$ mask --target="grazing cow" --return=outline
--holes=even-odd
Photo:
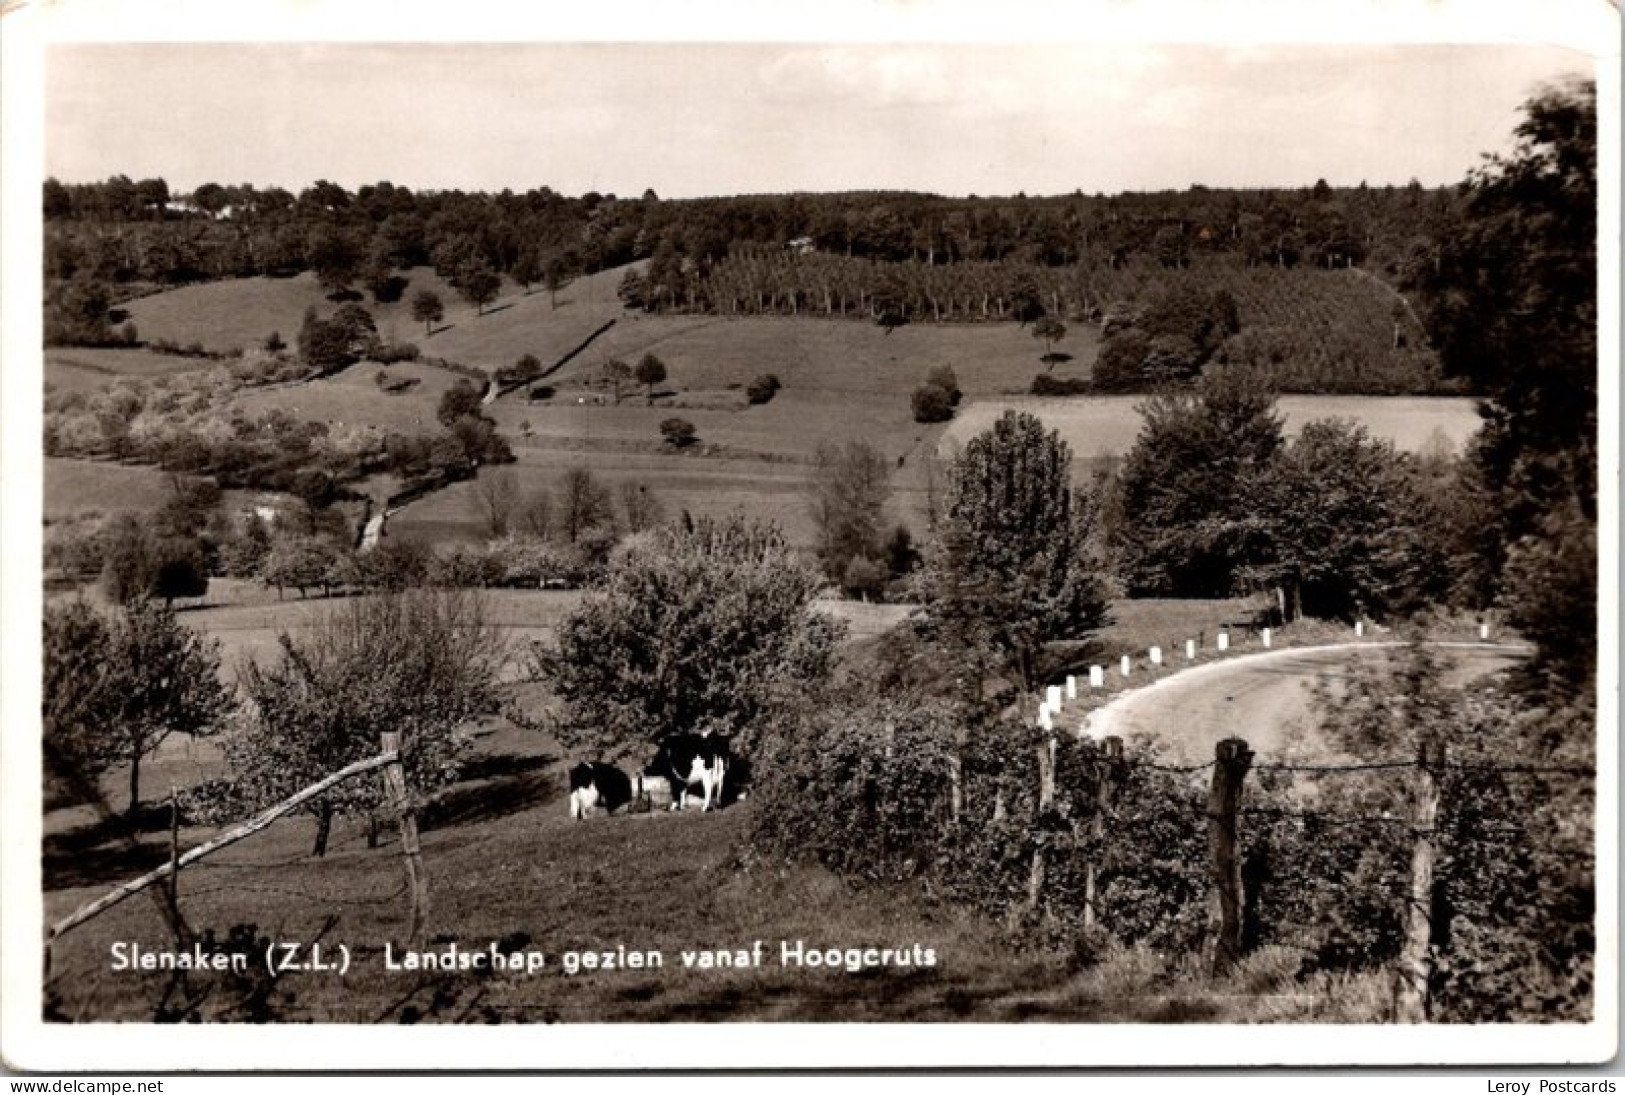
[[[720,809],[724,782],[731,758],[728,739],[721,735],[676,734],[667,738],[659,744],[655,758],[645,771],[648,776],[665,779],[671,787],[672,810],[685,809],[691,786],[698,785],[702,788],[702,811],[709,811],[715,803]]]
[[[581,821],[594,806],[600,806],[607,812],[611,812],[633,801],[641,792],[641,778],[634,779],[617,766],[599,761],[579,763],[570,770],[570,817]]]

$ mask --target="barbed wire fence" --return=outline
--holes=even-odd
[[[1474,813],[1470,830],[1454,823],[1458,806],[1466,818],[1469,804],[1452,801],[1451,776],[1595,780],[1596,770],[1579,765],[1452,760],[1442,739],[1423,739],[1414,757],[1338,763],[1260,762],[1244,738],[1219,740],[1212,761],[1177,765],[1126,754],[1123,737],[1059,739],[1052,733],[1038,740],[1037,763],[1030,771],[1032,814],[1028,838],[1031,849],[1025,897],[1013,911],[1023,918],[1042,914],[1051,902],[1082,902],[1076,920],[1085,930],[1112,929],[1111,879],[1164,869],[1181,856],[1192,874],[1199,858],[1207,898],[1201,935],[1202,966],[1213,976],[1224,976],[1255,946],[1262,910],[1256,877],[1268,871],[1246,845],[1250,830],[1288,821],[1316,835],[1338,829],[1358,841],[1408,853],[1394,893],[1366,895],[1372,903],[1394,908],[1400,947],[1391,967],[1395,978],[1394,1017],[1407,1023],[1433,1018],[1431,991],[1450,931],[1435,880],[1441,857],[1463,853],[1445,840],[1478,843],[1475,853],[1495,852],[1498,841],[1528,837],[1529,829],[1519,824],[1487,825]],[[1367,812],[1319,804],[1300,788],[1296,800],[1267,790],[1261,803],[1248,802],[1248,781],[1276,773],[1322,780],[1375,779],[1394,802],[1409,803],[1409,809]],[[1184,847],[1173,852],[1133,826],[1154,815],[1186,826],[1176,838]],[[1051,894],[1059,857],[1068,849],[1081,858],[1079,892]],[[1161,779],[1136,789],[1142,801],[1130,806],[1122,800],[1137,774]],[[1198,778],[1209,773],[1205,796],[1196,794]]]

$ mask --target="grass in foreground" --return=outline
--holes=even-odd
[[[210,1020],[343,1022],[832,1021],[1250,1021],[1382,1018],[1366,994],[1334,993],[1329,985],[1297,985],[1286,961],[1259,956],[1227,982],[1209,983],[1184,964],[1141,951],[1113,954],[1083,969],[1065,952],[1019,950],[997,927],[903,889],[857,889],[814,867],[745,866],[735,851],[749,823],[749,803],[711,814],[648,814],[570,822],[555,754],[543,749],[526,755],[490,750],[479,773],[430,814],[423,842],[431,893],[428,950],[482,950],[493,943],[544,954],[546,965],[533,972],[423,972],[385,968],[386,943],[400,956],[405,925],[401,865],[392,843],[370,851],[354,823],[340,830],[328,858],[308,859],[309,821],[288,822],[185,873],[180,904],[191,930],[226,936],[234,925],[252,924],[255,941],[321,945],[325,957],[350,948],[350,973],[298,971],[272,978],[255,964],[241,974],[193,974],[176,990],[167,974],[112,971],[109,948],[117,940],[163,950],[172,944],[152,899],[141,896],[66,936],[57,947],[50,1015],[59,1019],[150,1021],[168,989],[170,1007],[213,986],[199,1010]],[[930,968],[849,970],[780,965],[785,947],[931,949],[938,963]],[[662,968],[564,972],[562,955],[623,949],[661,952]],[[761,941],[761,967],[684,969],[682,951],[753,951]],[[93,890],[78,885],[47,894],[50,915],[59,915]],[[142,843],[144,864],[162,861],[161,839]]]

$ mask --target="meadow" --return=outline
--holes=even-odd
[[[549,365],[621,309],[613,291],[624,271],[615,269],[577,279],[559,292],[556,308],[545,290],[521,287],[505,279],[499,298],[482,314],[430,267],[416,267],[401,273],[409,282],[400,300],[383,304],[364,299],[385,342],[417,344],[423,354],[487,368],[509,365],[529,351]],[[307,307],[325,316],[337,308],[310,272],[287,278],[255,277],[200,283],[137,299],[123,306],[145,341],[167,340],[184,346],[199,342],[208,351],[225,353],[262,344],[273,330],[293,346]],[[439,295],[446,315],[430,330],[411,317],[411,298],[424,288]]]
[[[135,897],[65,936],[53,947],[48,1013],[63,1019],[150,1020],[161,1002],[173,1008],[209,989],[200,1014],[229,1021],[408,1022],[974,1020],[1165,1021],[1369,1018],[1364,988],[1297,982],[1291,956],[1268,949],[1249,959],[1230,980],[1204,982],[1193,963],[1132,949],[1082,964],[1063,948],[1034,947],[920,887],[890,888],[885,897],[814,867],[758,864],[741,850],[754,808],[750,799],[713,814],[635,813],[574,823],[566,815],[564,769],[572,758],[550,735],[496,720],[480,725],[465,776],[422,814],[424,865],[430,882],[429,947],[479,949],[492,945],[542,951],[550,964],[537,973],[424,973],[386,969],[383,945],[403,943],[405,910],[393,831],[369,849],[364,818],[339,819],[326,857],[309,856],[314,820],[298,814],[184,872],[178,904],[190,931],[225,940],[235,929],[257,939],[350,948],[353,966],[343,978],[309,971],[263,978],[258,961],[243,975],[194,975],[178,987],[162,974],[111,970],[114,941],[162,950],[172,945],[157,889]],[[82,806],[47,814],[44,861],[46,920],[58,919],[105,888],[164,862],[168,833],[164,809],[147,810],[133,834]],[[255,651],[261,630],[305,627],[334,602],[265,603],[244,589],[244,603],[185,613],[185,619],[239,655]],[[935,951],[935,967],[858,972],[780,966],[781,942],[811,946],[920,948]],[[1106,645],[1142,642],[1144,635],[1234,616],[1235,602],[1158,604],[1121,604]],[[148,788],[188,785],[222,770],[218,748],[177,735],[144,768]],[[500,592],[490,595],[492,621],[519,630],[546,629],[578,599],[578,594]],[[624,947],[662,952],[662,968],[564,973],[558,963],[563,952]],[[762,966],[701,972],[682,968],[682,950],[750,948],[761,939],[767,959]],[[853,622],[853,638],[874,640],[906,607],[820,603]],[[187,823],[179,833],[182,847],[194,846],[220,830]],[[538,685],[516,684],[515,698],[532,709],[546,701]],[[114,770],[102,782],[108,802],[122,806],[122,773]]]
[[[207,369],[214,363],[208,359],[161,353],[142,348],[70,347],[53,347],[46,350],[44,358],[44,375],[46,388],[62,392],[92,392],[122,378],[147,379]]]
[[[647,485],[670,513],[747,513],[779,523],[797,544],[813,539],[806,501],[808,467],[819,446],[854,438],[875,446],[893,469],[891,519],[923,530],[927,480],[925,453],[947,457],[1006,409],[1033,410],[1071,442],[1081,477],[1097,459],[1121,455],[1131,447],[1139,428],[1135,396],[1027,397],[1032,378],[1046,371],[1030,328],[1012,323],[911,324],[888,330],[866,321],[783,316],[652,315],[621,308],[615,292],[626,267],[576,279],[555,295],[504,283],[501,297],[480,316],[430,269],[416,268],[402,302],[370,307],[386,340],[415,342],[425,355],[493,371],[530,352],[549,369],[612,318],[616,322],[547,379],[553,397],[534,401],[520,388],[486,407],[513,448],[523,484],[551,486],[568,467],[587,466],[612,489],[627,481]],[[127,307],[144,336],[224,350],[261,341],[273,328],[291,342],[305,307],[332,308],[311,274],[288,278],[251,278],[189,286],[132,301]],[[427,363],[399,363],[385,370],[393,378],[416,378],[417,385],[391,395],[375,383],[380,366],[365,362],[314,382],[243,391],[235,399],[252,415],[274,409],[338,429],[358,426],[412,433],[434,433],[437,402],[458,376]],[[1477,424],[1471,401],[1463,398],[1286,396],[1279,403],[1290,432],[1312,417],[1352,417],[1402,449],[1459,448]],[[488,532],[476,485],[465,481],[413,504],[391,520],[390,535],[428,542],[480,539]],[[95,474],[58,468],[48,479],[48,512],[130,508],[158,492],[143,469],[117,469],[102,482]],[[965,400],[947,426],[915,423],[909,397],[932,369],[952,368]],[[607,360],[635,362],[649,352],[664,360],[668,377],[651,392],[629,383],[616,399],[603,374]],[[1086,378],[1100,347],[1096,328],[1074,323],[1057,349],[1070,356],[1049,372],[1059,379]],[[65,378],[63,358],[93,354],[98,368],[130,367],[130,376],[198,362],[131,351],[52,351]],[[448,313],[430,337],[409,317],[409,299],[420,287],[439,291]],[[659,425],[673,416],[693,423],[698,443],[682,453],[663,445]],[[769,403],[750,406],[743,390],[757,375],[777,375],[782,387]]]

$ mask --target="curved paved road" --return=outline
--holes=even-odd
[[[1123,695],[1095,711],[1083,724],[1092,736],[1146,734],[1169,744],[1168,759],[1178,763],[1201,763],[1212,759],[1215,743],[1228,737],[1243,737],[1258,755],[1281,755],[1290,744],[1313,732],[1310,689],[1317,679],[1343,677],[1354,659],[1387,658],[1403,646],[1397,643],[1363,643],[1265,652],[1197,666]],[[1523,647],[1465,643],[1439,645],[1451,660],[1446,680],[1456,684],[1514,664],[1529,652]]]

